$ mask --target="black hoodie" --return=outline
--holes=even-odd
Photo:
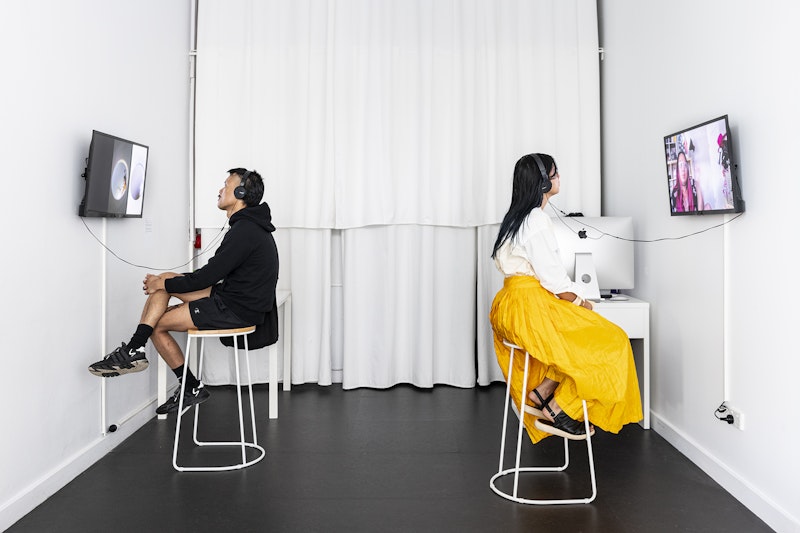
[[[165,290],[170,293],[187,293],[213,286],[221,281],[216,290],[222,301],[232,312],[248,324],[259,325],[264,322],[266,314],[273,309],[279,268],[277,248],[272,233],[276,229],[271,222],[270,208],[265,202],[257,206],[240,209],[229,218],[230,228],[216,252],[206,265],[195,271],[165,281]]]

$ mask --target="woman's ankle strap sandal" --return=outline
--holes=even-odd
[[[548,408],[549,402],[554,398],[554,393],[552,393],[545,399],[543,399],[539,392],[535,388],[531,391],[535,394],[539,401],[541,405],[532,404],[534,405],[528,404],[525,405],[525,412],[539,419],[545,418],[543,413],[541,409]]]
[[[553,423],[545,419],[538,419],[534,422],[536,428],[548,433],[572,440],[582,440],[586,439],[586,434],[584,422],[574,420],[566,414],[563,410],[556,415],[546,406],[550,414],[554,419]],[[590,426],[590,434],[594,436],[594,428]]]

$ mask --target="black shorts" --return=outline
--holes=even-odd
[[[236,315],[227,307],[216,293],[216,286],[213,287],[209,297],[199,299],[188,303],[191,318],[194,324],[197,329],[226,329],[246,327],[252,325],[245,322]]]

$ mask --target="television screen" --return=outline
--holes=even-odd
[[[731,138],[727,114],[695,126],[677,132],[664,137],[666,167],[671,215],[713,214],[720,213],[739,213],[744,211],[744,205],[739,184],[736,164],[733,158]]]
[[[97,131],[93,131],[85,175],[85,191],[83,200],[79,207],[79,215],[86,217],[142,217],[148,153],[147,146]]]

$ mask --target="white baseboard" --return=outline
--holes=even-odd
[[[4,531],[46,500],[95,463],[154,417],[155,400],[144,405],[123,423],[119,424],[116,432],[103,434],[90,443],[84,448],[23,489],[14,497],[0,507],[0,531]]]
[[[780,533],[800,533],[800,517],[794,516],[788,511],[784,509],[726,465],[718,460],[715,456],[654,412],[651,412],[652,430],[656,432],[730,493],[771,528]]]

